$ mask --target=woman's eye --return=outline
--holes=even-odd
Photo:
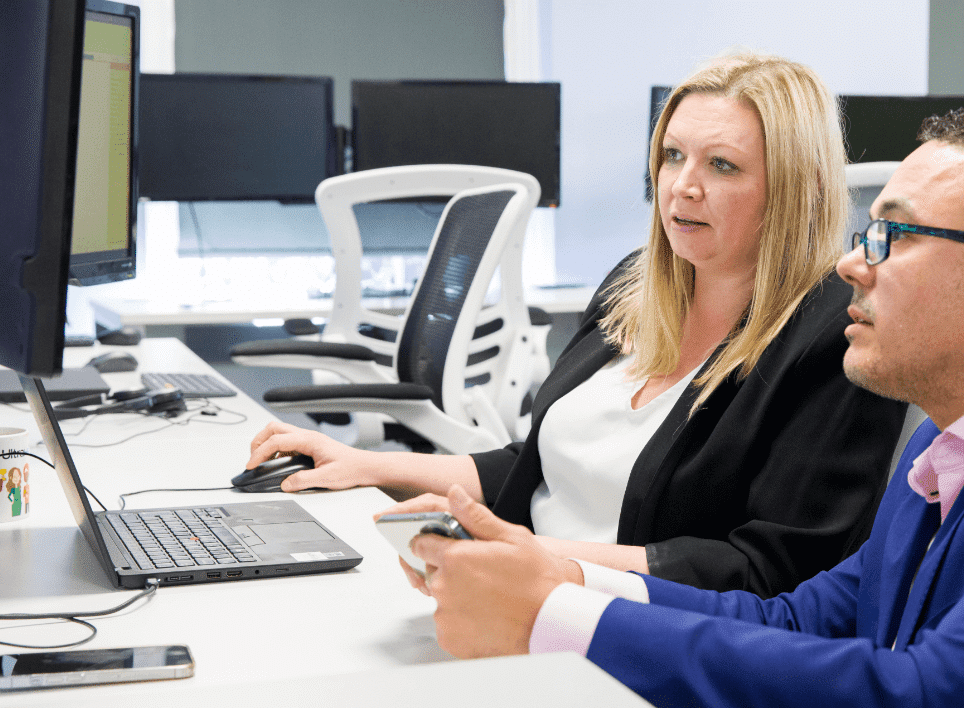
[[[682,154],[679,149],[671,148],[664,148],[664,161],[668,163],[677,162],[682,159]]]
[[[735,172],[738,169],[732,163],[722,158],[712,158],[711,162],[713,166],[718,172],[725,173]]]

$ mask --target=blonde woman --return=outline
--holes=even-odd
[[[312,456],[318,468],[293,475],[283,484],[287,492],[310,487],[340,488],[362,484],[430,492],[392,511],[447,507],[443,494],[456,482],[504,519],[531,527],[554,553],[716,590],[746,589],[766,597],[787,590],[848,555],[866,538],[902,423],[904,406],[857,388],[844,377],[842,366],[851,289],[832,272],[842,242],[849,201],[844,179],[845,154],[836,101],[808,67],[776,57],[742,54],[718,58],[674,89],[653,132],[650,163],[655,195],[649,246],[627,257],[606,279],[584,315],[580,327],[536,397],[529,439],[500,450],[464,457],[364,452],[342,446],[322,436],[278,423],[270,426],[253,440],[250,467],[279,451],[296,450]]]

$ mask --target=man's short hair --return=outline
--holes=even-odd
[[[964,107],[957,109],[952,109],[943,116],[931,116],[924,120],[917,138],[920,142],[927,142],[933,140],[938,140],[964,148]]]

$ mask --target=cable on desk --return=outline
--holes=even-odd
[[[0,614],[0,621],[7,620],[12,621],[58,619],[86,626],[92,632],[85,638],[75,642],[57,645],[31,645],[0,641],[0,645],[18,648],[35,649],[57,649],[75,647],[87,643],[96,636],[97,630],[93,624],[81,618],[101,617],[113,614],[126,608],[142,598],[147,598],[156,592],[160,581],[155,578],[148,578],[145,589],[117,606],[105,610],[97,611],[57,613],[26,613]]]
[[[135,433],[123,439],[111,443],[97,444],[71,443],[71,447],[96,448],[106,448],[121,445],[137,437],[156,433],[173,426],[184,426],[190,423],[204,423],[216,425],[232,426],[242,424],[248,420],[247,415],[236,411],[232,411],[212,403],[206,399],[194,399],[188,403],[201,402],[201,406],[190,409],[179,419],[171,419],[160,417],[166,425],[154,429]],[[238,420],[227,422],[206,419],[198,417],[204,415],[208,416],[223,413],[238,416]],[[139,411],[132,411],[148,417],[159,417],[163,414],[155,414]],[[93,418],[88,416],[87,420]]]

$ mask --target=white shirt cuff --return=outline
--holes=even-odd
[[[574,651],[583,656],[586,655],[598,622],[607,606],[614,598],[610,595],[570,583],[565,583],[555,588],[545,600],[536,618],[530,638],[529,647],[530,653]]]
[[[642,603],[649,603],[648,589],[644,580],[641,576],[634,573],[619,571],[577,559],[571,559],[579,564],[583,573],[585,587],[603,592],[610,595]]]
[[[529,653],[573,651],[585,657],[601,616],[615,596],[642,603],[649,603],[648,589],[643,578],[637,574],[615,570],[577,559],[570,559],[576,561],[582,569],[585,587],[568,582],[556,587],[545,600],[535,620],[529,643]]]

